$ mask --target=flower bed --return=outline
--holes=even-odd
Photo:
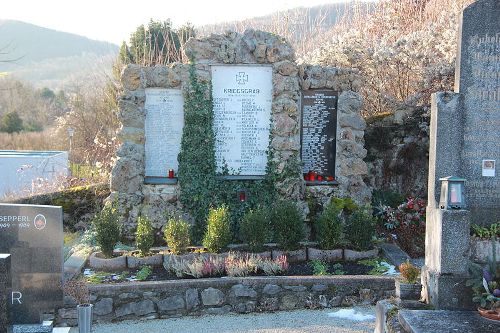
[[[394,281],[393,277],[369,276],[347,276],[267,277],[219,278],[188,280],[155,281],[151,282],[90,285],[91,301],[94,305],[94,321],[105,322],[129,319],[145,319],[177,317],[187,315],[222,314],[231,312],[242,313],[310,308],[349,306],[357,304],[375,304],[378,300],[394,295]],[[58,310],[57,323],[72,325],[76,323],[76,311],[72,302],[66,301],[65,307]]]

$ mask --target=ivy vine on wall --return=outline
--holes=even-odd
[[[198,79],[194,62],[191,61],[189,71],[189,81],[185,90],[184,113],[184,127],[179,156],[179,168],[178,177],[180,189],[180,201],[185,211],[189,213],[195,220],[195,224],[192,230],[192,239],[199,244],[205,231],[208,212],[210,207],[219,207],[224,204],[229,208],[233,241],[239,241],[239,223],[246,211],[259,207],[267,208],[272,206],[277,198],[276,183],[288,177],[297,177],[297,167],[288,168],[278,174],[273,151],[269,144],[268,159],[265,178],[257,180],[234,180],[224,179],[223,176],[229,173],[227,169],[220,174],[216,173],[215,147],[216,140],[213,125],[213,107],[211,89],[209,84],[202,82]],[[246,201],[240,201],[238,195],[240,191],[245,191]]]

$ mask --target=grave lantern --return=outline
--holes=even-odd
[[[247,199],[247,190],[245,189],[241,189],[237,191],[237,198],[240,203],[242,203],[246,201]]]
[[[441,190],[439,206],[442,209],[448,210],[455,209],[466,209],[465,201],[464,184],[466,179],[458,177],[452,176],[440,178],[441,184]]]

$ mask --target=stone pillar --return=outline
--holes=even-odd
[[[0,254],[0,333],[6,333],[7,331],[9,319],[8,312],[8,297],[11,286],[11,278],[10,265],[11,260],[10,254]]]
[[[472,308],[470,292],[464,283],[468,277],[469,248],[470,240],[470,212],[466,210],[446,210],[428,207],[427,213],[425,266],[423,267],[421,276],[422,280],[424,300],[438,309],[468,309]]]

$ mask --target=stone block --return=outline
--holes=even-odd
[[[257,292],[252,288],[249,286],[244,285],[240,284],[238,284],[231,287],[231,294],[235,296],[236,297],[245,297],[254,298],[257,296]]]
[[[186,302],[186,307],[188,311],[193,309],[200,305],[200,302],[198,289],[191,289],[193,288],[186,290],[185,296]]]
[[[221,305],[224,303],[225,297],[224,293],[221,291],[217,289],[213,288],[208,288],[206,289],[205,289],[201,292],[201,296],[203,305],[208,306],[216,306]]]
[[[299,300],[298,296],[294,294],[287,294],[282,297],[281,302],[280,309],[283,310],[290,310],[295,308],[298,306]]]
[[[438,208],[433,208],[427,207],[426,240],[426,255],[425,264],[428,270],[442,274],[467,274],[468,270],[470,239],[470,212],[463,210],[442,210]]]
[[[422,294],[425,301],[433,306],[437,309],[462,310],[465,309],[474,309],[475,307],[472,303],[472,297],[470,288],[466,286],[466,280],[470,277],[467,275],[463,275],[441,274],[437,272],[430,271],[425,265],[422,271],[422,283],[423,287]]]
[[[376,309],[375,307],[376,317],[375,328],[374,333],[384,333],[388,332],[386,323],[389,315],[392,310],[393,312],[393,309],[397,309],[395,305],[389,302],[389,300],[381,300],[376,303]]]
[[[136,90],[140,88],[141,86],[141,82],[142,70],[141,66],[133,64],[129,64],[131,65],[126,66],[122,72],[121,80],[123,87],[127,90]]]
[[[94,308],[93,310],[94,314],[99,316],[111,314],[113,310],[113,299],[111,298],[102,298],[102,299],[94,304]]]
[[[272,284],[266,284],[263,289],[263,293],[267,295],[275,295],[279,293],[283,290],[280,286]]]
[[[173,297],[168,297],[164,299],[157,302],[158,307],[159,311],[173,311],[180,310],[184,309],[185,305],[185,301],[184,300],[181,296],[171,296]]]

